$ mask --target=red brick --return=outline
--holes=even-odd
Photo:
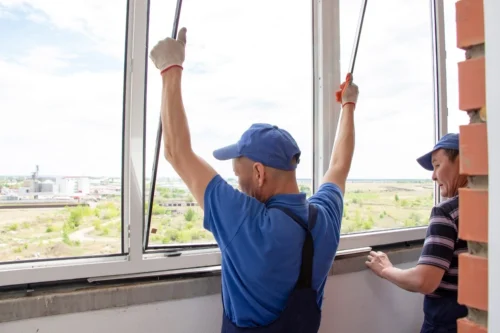
[[[460,222],[459,233],[459,238],[464,240],[488,243],[488,190],[478,189],[461,188],[459,191],[459,218]]]
[[[466,253],[459,254],[458,293],[458,303],[477,309],[487,311],[488,307],[488,259]]]
[[[456,2],[456,19],[457,41],[457,47],[460,48],[465,49],[471,46],[481,44],[485,42],[484,15],[483,0],[461,0]]]
[[[458,63],[458,74],[459,96],[459,109],[465,111],[470,111],[479,109],[486,105],[485,84],[485,57],[479,57],[463,61]]]
[[[487,329],[483,326],[477,324],[465,318],[464,318],[457,320],[457,333],[487,333]]]
[[[487,128],[486,123],[473,123],[475,124],[464,125],[460,126],[460,174],[467,175],[488,175]]]

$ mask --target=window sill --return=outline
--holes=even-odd
[[[30,292],[20,291],[3,292],[0,298],[0,322],[5,322],[57,315],[131,306],[157,302],[161,302],[206,296],[220,293],[221,288],[220,273],[220,266],[216,266],[208,273],[199,274],[195,277],[187,275],[174,277],[170,276],[162,280],[158,277],[154,277],[155,281],[147,280],[137,281],[111,282],[100,285],[76,284],[66,286],[44,287]],[[344,255],[339,253],[329,274],[334,275],[346,274],[361,271],[366,269],[365,263],[367,252]],[[421,251],[421,244],[412,246],[402,246],[385,250],[394,264],[416,261]]]

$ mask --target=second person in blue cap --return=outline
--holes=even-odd
[[[468,311],[466,307],[457,303],[458,277],[458,257],[460,253],[467,252],[467,243],[458,238],[459,222],[459,188],[467,186],[467,177],[459,174],[459,134],[447,134],[441,138],[431,151],[418,158],[417,162],[425,169],[432,172],[432,178],[439,187],[441,196],[446,198],[432,209],[423,248],[417,265],[409,269],[400,269],[393,267],[386,254],[382,252],[371,252],[368,258],[367,265],[379,276],[406,290],[424,294],[424,322],[421,329],[421,333],[457,332],[457,319],[465,317]]]

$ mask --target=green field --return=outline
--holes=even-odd
[[[81,206],[61,208],[18,208],[0,209],[0,261],[38,259],[119,253],[121,249],[121,210],[119,197],[113,197],[90,206]],[[366,232],[375,230],[421,226],[426,224],[433,204],[433,182],[417,181],[355,181],[347,184],[342,225],[342,233]],[[184,243],[214,242],[213,235],[202,228],[203,211],[197,206],[185,206],[195,204],[191,195],[185,189],[157,186],[150,236],[150,245],[168,245]],[[300,185],[302,191],[310,194],[310,183],[303,181]]]
[[[369,183],[356,182],[348,184],[344,201],[344,212],[342,224],[342,233],[362,232],[362,231],[409,227],[414,227],[428,224],[430,212],[433,205],[433,182],[404,182],[382,183],[377,182]]]

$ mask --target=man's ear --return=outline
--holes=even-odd
[[[254,177],[256,178],[259,187],[262,187],[264,183],[266,174],[265,173],[265,168],[263,164],[259,163],[254,163],[253,165]]]

